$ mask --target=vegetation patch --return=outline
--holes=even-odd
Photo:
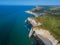
[[[48,29],[55,38],[59,41],[60,41],[60,14],[55,15],[49,14],[45,15],[42,15],[38,17],[34,18],[38,21],[36,22],[40,22],[43,23],[40,27],[44,29]]]

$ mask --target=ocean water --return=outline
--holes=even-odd
[[[35,7],[33,6],[2,6],[1,4],[0,9],[0,45],[33,45],[33,43],[28,37],[29,30],[25,27],[25,21],[27,18],[32,16],[32,15],[25,13],[25,11],[31,9]]]

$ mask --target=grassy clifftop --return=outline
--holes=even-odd
[[[39,27],[43,28],[48,29],[55,38],[59,41],[60,41],[60,14],[54,15],[50,14],[46,14],[48,15],[43,15],[36,17],[36,19],[39,23],[40,22],[44,24]]]
[[[41,7],[38,7],[31,10],[30,10],[33,13],[39,14],[38,17],[35,17],[35,18],[37,22],[39,22],[43,24],[40,27],[49,30],[53,36],[60,42],[60,7],[54,7],[54,6],[53,7],[42,7],[42,8]],[[41,13],[43,13],[42,15]],[[40,14],[41,14],[41,15]]]

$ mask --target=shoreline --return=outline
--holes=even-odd
[[[29,24],[30,23],[32,26],[32,27],[29,33],[29,38],[31,38],[35,40],[37,44],[38,43],[40,45],[41,44],[40,41],[44,44],[47,45],[60,45],[58,40],[52,35],[54,34],[50,34],[52,33],[48,30],[50,29],[46,29],[39,27],[42,25],[42,21],[40,24],[39,19],[37,23],[36,18],[36,17],[40,18],[37,16],[49,14],[46,12],[36,12],[28,10],[24,12],[27,12],[25,13],[31,14],[35,16],[35,20],[34,18],[29,18],[28,16],[27,20]],[[43,20],[45,19],[44,17]],[[52,12],[51,13],[52,15]],[[54,12],[54,14],[55,14],[55,13]],[[42,19],[42,18],[41,17],[41,19]],[[47,19],[48,19],[48,18],[47,17]],[[26,21],[25,20],[25,22],[26,22]],[[39,22],[39,23],[38,24],[38,22]],[[48,23],[49,23],[49,22],[48,21]],[[39,24],[41,25],[38,25]],[[49,25],[48,24],[48,26],[49,26]],[[36,37],[37,37],[37,38],[36,39]]]
[[[25,11],[26,13],[34,15],[35,17],[39,17],[38,16],[37,14],[30,11]]]
[[[42,25],[42,23],[40,23],[40,25],[38,25],[38,23],[36,22],[36,20],[32,18],[27,18],[27,20],[25,20],[25,22],[28,20],[31,23],[31,25],[33,25],[33,27],[31,29],[29,33],[29,38],[31,38],[37,36],[38,38],[37,39],[38,39],[38,41],[42,40],[42,43],[44,43],[45,45],[48,45],[49,44],[49,45],[57,45],[58,44],[58,40],[57,40],[53,37],[53,35],[51,35],[51,33],[48,31],[46,29],[40,28],[38,26]],[[31,13],[32,14],[31,12],[28,11],[28,13]],[[41,36],[44,38],[41,38]],[[38,42],[36,42],[37,44]],[[46,42],[48,42],[47,44]],[[37,40],[34,40],[37,41]],[[42,35],[40,36],[40,35]],[[41,44],[39,43],[39,44]],[[35,39],[35,38],[34,38]],[[54,41],[54,42],[53,42]]]
[[[38,39],[39,43],[40,44],[40,40],[42,40],[42,43],[44,43],[45,45],[48,45],[49,44],[49,45],[57,45],[58,44],[58,40],[56,40],[53,35],[51,35],[51,33],[47,29],[43,29],[43,28],[37,27],[43,24],[38,25],[38,24],[37,22],[35,22],[35,20],[31,18],[26,19],[34,26],[31,29],[29,33],[29,38],[32,38],[35,39],[36,38],[36,40],[35,41],[37,41],[37,39]],[[36,38],[36,36],[39,38]],[[32,37],[35,37],[35,38]],[[38,43],[38,42],[37,43]],[[47,43],[48,42],[48,43]]]

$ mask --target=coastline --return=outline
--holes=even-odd
[[[32,38],[32,35],[34,38],[32,39],[37,38],[35,36],[39,37],[37,39],[38,39],[38,41],[36,40],[38,44],[38,41],[40,41],[40,39],[43,41],[43,43],[45,43],[45,45],[51,44],[50,45],[60,45],[60,44],[58,43],[59,41],[57,39],[55,39],[55,37],[53,35],[51,35],[51,32],[45,29],[38,27],[43,24],[39,22],[40,23],[40,25],[38,25],[38,24],[34,18],[33,19],[28,17],[27,19],[31,25],[33,25],[33,27],[31,29],[29,34],[29,38]],[[25,11],[26,13],[34,15],[35,17],[38,17],[38,14],[31,11]],[[42,36],[43,38],[47,38],[45,40],[44,39],[40,38]],[[42,13],[42,14],[46,14],[46,13]],[[47,40],[51,40],[49,42]],[[41,35],[41,36],[38,36],[38,35]],[[48,43],[45,43],[45,42],[48,42]],[[40,43],[40,42],[39,42]]]
[[[25,11],[26,13],[34,15],[35,17],[39,17],[38,16],[37,14],[30,11]]]
[[[26,19],[32,24],[30,25],[34,25],[33,26],[30,31],[29,34],[29,38],[31,38],[35,39],[36,38],[37,43],[39,43],[37,42],[41,40],[44,41],[42,43],[46,44],[44,45],[49,45],[47,44],[51,45],[57,45],[58,44],[58,40],[55,39],[53,35],[51,35],[51,33],[46,29],[45,29],[38,27],[42,25],[42,23],[40,23],[39,26],[37,22],[35,22],[37,21],[31,18]],[[38,37],[37,39],[36,36]],[[33,38],[34,36],[35,38]],[[40,35],[41,35],[41,36],[40,37]],[[42,37],[42,38],[41,39],[41,37]],[[49,43],[47,43],[47,42],[48,42]],[[37,40],[38,39],[38,41]]]

